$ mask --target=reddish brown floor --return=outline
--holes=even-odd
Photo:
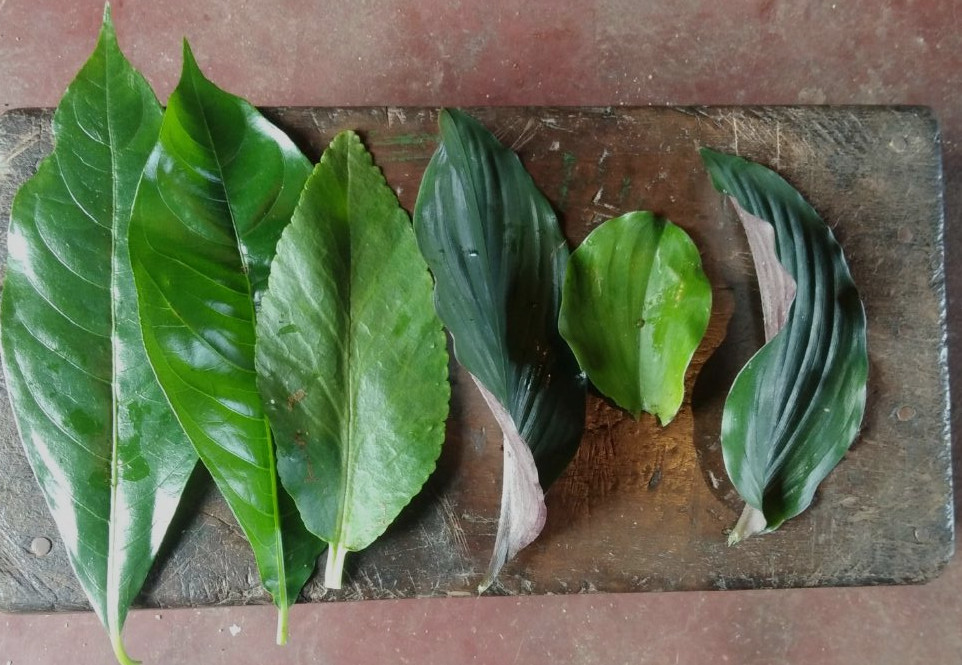
[[[953,385],[960,385],[962,318],[957,307],[962,288],[962,48],[962,1],[893,0],[804,2],[679,0],[671,3],[646,0],[491,0],[487,2],[371,0],[334,2],[236,0],[141,2],[116,0],[113,12],[123,48],[165,99],[178,75],[181,36],[188,35],[202,66],[217,83],[262,105],[638,104],[924,104],[936,108],[944,134],[950,339]],[[128,630],[131,652],[151,663],[258,664],[274,658],[290,663],[793,663],[962,664],[962,564],[953,561],[940,579],[924,587],[430,600],[296,607],[292,622],[292,642],[285,651],[272,646],[273,618],[270,608],[231,608],[133,613]],[[100,18],[100,0],[0,0],[0,108],[53,105],[92,46]],[[103,632],[91,614],[48,616],[0,616],[0,665],[110,663]]]

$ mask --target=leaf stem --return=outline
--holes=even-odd
[[[111,643],[116,659],[120,665],[141,665],[140,661],[133,660],[126,652],[123,642],[120,630],[112,630],[110,634]]]
[[[288,638],[288,629],[289,607],[285,604],[278,607],[278,617],[276,637],[276,641],[277,645],[282,646],[286,645]]]
[[[748,504],[746,504],[735,526],[729,536],[728,541],[729,546],[734,545],[743,540],[753,535],[763,532],[767,526],[767,522],[763,512]]]
[[[333,543],[329,545],[325,575],[324,585],[329,589],[340,589],[342,584],[343,566],[348,549],[341,543]]]

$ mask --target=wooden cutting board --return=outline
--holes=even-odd
[[[573,247],[604,219],[635,209],[653,209],[686,229],[701,249],[716,303],[707,335],[689,374],[689,397],[680,415],[665,429],[647,415],[636,421],[598,397],[589,395],[586,432],[577,458],[548,494],[548,523],[541,537],[505,568],[493,593],[528,594],[848,585],[921,582],[937,575],[954,550],[944,308],[942,184],[938,125],[928,110],[916,108],[810,108],[507,108],[474,110],[474,114],[516,151],[557,210]],[[720,411],[734,375],[763,341],[758,291],[745,237],[730,208],[712,188],[695,149],[702,145],[737,153],[774,167],[796,186],[836,231],[864,300],[869,322],[870,383],[863,431],[848,456],[824,483],[811,510],[772,534],[729,548],[725,537],[743,507],[725,474],[719,446]],[[452,364],[453,393],[447,438],[437,472],[389,531],[367,551],[349,557],[344,590],[332,594],[315,577],[302,594],[307,601],[472,594],[482,575],[493,543],[499,504],[501,469],[500,432],[465,373]],[[138,603],[144,606],[185,606],[266,602],[250,550],[228,509],[202,470],[192,480],[181,514]],[[0,399],[0,607],[7,610],[69,610],[88,607],[21,449],[5,394]],[[315,161],[337,130],[358,129],[404,206],[411,211],[422,173],[436,145],[436,110],[393,108],[279,108],[266,111]],[[6,227],[12,195],[51,148],[50,110],[15,110],[0,116],[0,210]]]

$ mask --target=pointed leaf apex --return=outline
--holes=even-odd
[[[111,11],[109,3],[105,3],[104,7],[102,23],[98,38],[96,49],[98,51],[107,47],[107,44],[117,50],[116,37],[116,33],[112,19]]]
[[[467,127],[482,131],[487,131],[482,129],[482,125],[474,118],[460,110],[455,108],[442,108],[439,114],[439,125],[443,140],[446,139],[454,132],[458,132],[463,128]]]
[[[203,76],[197,63],[187,38],[185,37],[183,41],[183,56],[182,78],[186,78],[189,73],[191,76],[198,75]]]

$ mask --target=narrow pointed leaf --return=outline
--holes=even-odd
[[[254,361],[255,313],[266,284],[277,241],[296,204],[297,197],[311,169],[308,161],[282,132],[268,122],[249,103],[223,91],[203,77],[185,43],[183,73],[165,112],[159,140],[149,162],[137,197],[130,230],[130,253],[138,292],[145,345],[153,369],[178,418],[251,543],[262,581],[280,610],[279,638],[282,642],[287,609],[311,573],[321,545],[291,513],[296,509],[278,483],[272,435],[257,391]]]
[[[418,492],[433,470],[443,442],[449,395],[446,343],[442,325],[433,308],[431,278],[417,247],[409,219],[355,133],[343,132],[334,139],[308,181],[292,221],[280,240],[258,322],[257,365],[260,386],[277,439],[279,473],[309,529],[329,544],[326,586],[340,589],[344,553],[368,547]]]
[[[518,448],[505,441],[505,478],[522,479],[527,475],[506,465],[524,464],[520,457],[530,451],[538,472],[538,483],[504,482],[495,558],[481,587],[490,586],[508,556],[525,545],[539,529],[537,516],[543,509],[542,488],[548,487],[561,473],[575,453],[584,427],[585,389],[577,363],[557,330],[562,283],[569,253],[551,206],[539,191],[515,154],[501,145],[482,125],[462,112],[453,110],[440,113],[441,143],[424,174],[415,209],[415,229],[419,245],[436,280],[435,301],[439,315],[453,336],[457,359],[508,413],[525,446]],[[518,511],[507,506],[541,506],[527,511],[528,518],[517,523]]]
[[[118,661],[131,664],[120,637],[129,606],[140,590],[165,535],[196,457],[150,371],[143,349],[127,246],[127,231],[136,188],[159,131],[162,110],[145,79],[132,68],[119,49],[107,10],[96,49],[68,88],[54,116],[55,149],[17,194],[12,209],[8,242],[9,252],[0,317],[4,372],[25,451],[56,522],[69,559],[97,615],[107,627]]]
[[[747,230],[760,281],[767,342],[738,374],[725,404],[722,423],[722,448],[727,471],[748,507],[732,534],[732,543],[762,530],[769,532],[803,511],[811,502],[817,486],[839,462],[856,437],[864,413],[868,364],[865,313],[840,247],[829,228],[798,192],[773,171],[744,159],[703,149],[702,156],[716,189],[728,195]]]
[[[657,416],[663,425],[673,420],[683,401],[685,372],[707,328],[711,307],[711,287],[704,273],[697,247],[681,228],[648,212],[633,212],[607,221],[594,230],[572,254],[566,274],[559,327],[589,379],[600,391],[636,417],[644,410]]]

